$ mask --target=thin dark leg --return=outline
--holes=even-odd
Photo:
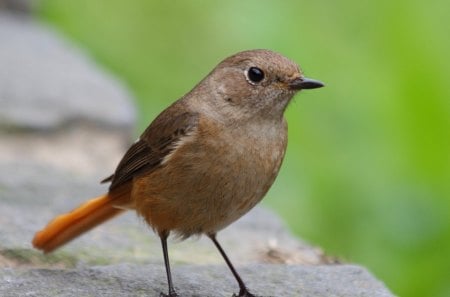
[[[240,290],[239,293],[238,297],[256,297],[256,296],[250,293],[245,284],[242,280],[224,251],[219,243],[216,238],[216,234],[214,233],[215,234],[210,234],[208,235],[215,245],[224,259],[233,274],[239,285]]]
[[[170,267],[168,252],[167,244],[167,240],[169,233],[170,232],[162,232],[158,235],[160,235],[161,242],[163,251],[165,266],[166,271],[169,290],[169,294],[167,295],[163,293],[160,294],[161,297],[179,297],[179,296],[176,292],[173,285]]]

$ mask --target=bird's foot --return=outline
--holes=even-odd
[[[172,293],[166,294],[161,292],[160,295],[160,297],[180,297],[180,295],[179,295],[175,292],[170,292]]]
[[[240,290],[239,295],[233,294],[232,297],[261,297],[256,295],[255,295],[249,292],[248,289],[244,289],[246,290]]]

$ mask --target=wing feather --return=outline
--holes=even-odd
[[[114,174],[101,182],[107,182],[111,181],[110,190],[144,173],[157,169],[161,164],[165,157],[173,151],[177,147],[177,143],[194,132],[197,128],[199,114],[190,112],[180,112],[174,115],[170,108],[159,115],[141,136],[138,141],[131,146],[120,162]]]

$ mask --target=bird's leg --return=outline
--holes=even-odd
[[[169,233],[170,232],[164,231],[159,233],[159,234],[161,241],[163,251],[165,266],[167,277],[169,291],[167,295],[163,293],[160,294],[160,297],[179,297],[179,296],[176,292],[173,285],[170,267],[168,252],[167,244],[167,240]]]
[[[239,285],[240,291],[239,290],[239,295],[233,295],[233,297],[257,297],[257,296],[250,293],[245,284],[237,272],[229,259],[223,249],[219,243],[216,238],[216,234],[214,233],[212,234],[208,234],[209,237],[213,242],[217,248],[227,264],[233,274]]]

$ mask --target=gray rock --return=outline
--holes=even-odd
[[[0,0],[0,10],[3,10],[1,9],[12,11],[16,13],[28,14],[33,11],[36,7],[39,1],[40,0]]]
[[[0,51],[0,163],[6,162],[10,165],[19,162],[9,174],[24,170],[27,164],[40,164],[44,167],[56,167],[74,174],[94,177],[98,179],[111,173],[130,141],[130,136],[135,120],[135,111],[130,94],[120,82],[111,75],[101,69],[82,52],[50,29],[26,17],[0,11],[0,39],[2,44]]]
[[[0,11],[0,40],[2,45],[0,49],[0,127],[31,129],[53,129],[76,122],[92,122],[110,127],[132,127],[134,123],[134,108],[130,100],[130,96],[123,85],[109,74],[103,71],[77,49],[54,32],[30,19],[13,15]]]
[[[143,266],[126,264],[119,265],[83,268],[66,270],[52,269],[0,269],[0,293],[4,296],[14,297],[33,296],[54,296],[67,297],[90,296],[149,296],[158,296],[161,291],[167,292],[164,270],[162,266],[150,265]],[[361,267],[350,265],[334,265],[314,266],[254,264],[238,267],[248,286],[254,294],[265,296],[339,297],[384,297],[393,296],[380,282],[375,279]],[[183,265],[175,268],[173,272],[175,285],[181,296],[201,296],[228,297],[237,292],[237,285],[231,274],[224,266],[208,265]]]
[[[119,129],[115,130],[106,130],[98,126],[79,123],[79,125],[52,132],[45,131],[23,132],[19,131],[11,132],[0,131],[0,163],[6,163],[12,171],[0,173],[6,175],[13,175],[20,179],[20,174],[28,174],[22,171],[38,171],[37,175],[45,173],[47,168],[54,167],[69,174],[81,176],[92,179],[91,183],[96,184],[100,180],[113,172],[121,156],[129,145],[130,141],[130,135]],[[33,168],[38,164],[45,169]]]

